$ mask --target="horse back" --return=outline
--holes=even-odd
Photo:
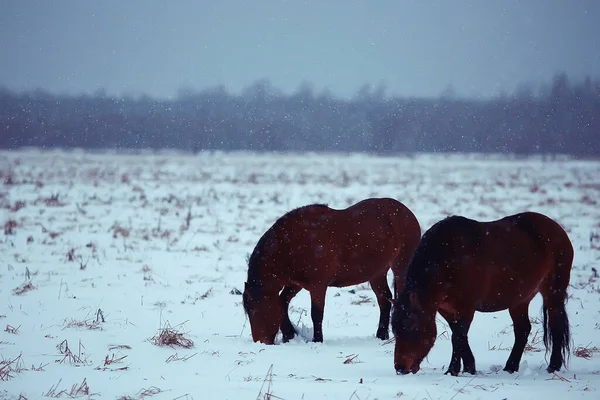
[[[402,236],[400,232],[404,225],[414,224],[417,220],[408,209],[396,200],[385,198],[381,199],[366,199],[345,209],[338,210],[322,205],[311,205],[299,208],[288,213],[278,220],[265,235],[262,245],[261,269],[263,275],[275,276],[283,282],[292,281],[306,288],[316,283],[325,283],[329,286],[346,286],[364,282],[387,270],[394,259],[402,248]]]
[[[572,253],[572,247],[566,233],[558,223],[540,213],[526,212],[505,217],[499,220],[487,222],[480,222],[462,217],[451,218],[438,228],[437,240],[433,241],[439,245],[440,261],[440,271],[437,280],[446,284],[448,288],[445,297],[451,299],[445,306],[449,309],[456,309],[459,302],[474,303],[479,311],[496,311],[508,308],[516,302],[528,302],[537,293],[542,282],[557,269],[558,254]]]
[[[546,246],[548,251],[554,255],[569,253],[573,253],[572,243],[567,233],[559,223],[545,215],[534,212],[524,212],[511,217],[515,220],[515,224],[523,230],[528,232],[530,236]]]

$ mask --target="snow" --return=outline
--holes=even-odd
[[[600,348],[600,279],[593,278],[592,267],[600,270],[600,217],[600,162],[563,158],[524,158],[476,155],[431,155],[381,157],[353,154],[298,154],[204,153],[196,156],[171,152],[130,155],[116,152],[48,151],[28,150],[0,152],[0,205],[5,234],[0,233],[0,353],[4,370],[12,369],[10,379],[0,382],[0,398],[43,398],[43,394],[95,398],[201,398],[366,399],[524,399],[597,398],[600,385],[600,353],[592,352],[590,359],[572,355],[568,369],[551,376],[545,372],[547,362],[541,341],[540,295],[531,302],[530,315],[534,323],[530,340],[533,350],[525,352],[519,372],[512,375],[501,371],[514,340],[508,311],[476,315],[469,336],[479,375],[443,376],[451,351],[447,325],[438,317],[439,337],[418,375],[397,376],[393,367],[393,345],[374,338],[379,315],[374,296],[366,285],[328,290],[323,327],[325,342],[313,345],[308,292],[303,291],[291,302],[290,315],[302,335],[289,343],[270,346],[253,343],[239,294],[229,294],[234,289],[243,290],[247,267],[246,259],[261,235],[280,215],[298,206],[321,201],[340,209],[368,197],[394,197],[406,204],[418,218],[424,230],[450,213],[488,221],[528,209],[555,217],[567,230],[576,249],[568,307],[574,347]],[[150,340],[168,325],[195,343],[191,349],[156,346]],[[59,345],[66,340],[74,356],[66,357]],[[34,288],[18,295],[13,291],[29,282]],[[21,355],[20,364],[8,362]]]

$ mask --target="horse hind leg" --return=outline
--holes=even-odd
[[[512,319],[515,339],[513,347],[505,365],[504,370],[512,374],[513,373],[518,371],[520,363],[531,329],[531,324],[528,311],[529,306],[529,302],[527,302],[508,309]]]
[[[382,340],[386,340],[389,339],[389,329],[391,308],[392,294],[387,281],[387,270],[385,275],[372,279],[369,283],[377,299],[380,311],[380,315],[376,337]]]
[[[547,371],[551,373],[559,371],[566,361],[569,355],[570,349],[570,332],[568,316],[566,310],[567,293],[570,277],[570,271],[573,257],[572,252],[563,252],[558,259],[557,266],[543,283],[541,292],[543,299],[543,303],[544,343],[547,351],[551,346],[551,356]]]
[[[544,344],[547,352],[551,346],[550,362],[546,370],[550,373],[559,371],[568,359],[571,345],[571,335],[569,327],[569,320],[565,306],[567,301],[567,290],[571,276],[571,268],[573,264],[573,248],[568,238],[565,233],[563,243],[556,243],[561,245],[561,249],[554,252],[554,259],[550,269],[540,288],[540,292],[544,301],[542,308],[544,323]]]
[[[280,295],[280,300],[282,308],[282,321],[280,327],[282,334],[282,341],[286,343],[293,339],[296,333],[297,333],[290,320],[289,315],[289,305],[291,301],[298,293],[302,289],[300,286],[290,283],[285,286]]]
[[[325,299],[327,287],[326,286],[322,287],[315,287],[310,290],[311,302],[311,316],[313,323],[313,342],[323,342],[322,324],[324,313]]]

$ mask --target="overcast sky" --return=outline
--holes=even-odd
[[[327,87],[337,96],[352,96],[362,84],[385,82],[389,94],[436,96],[451,83],[459,95],[487,96],[503,88],[511,93],[519,82],[548,80],[558,71],[565,71],[574,78],[589,74],[600,77],[600,0],[380,0],[376,1],[328,0],[291,1],[251,0],[58,0],[54,1],[0,0],[0,85],[16,90],[39,88],[64,93],[93,92],[102,87],[110,94],[147,94],[160,97],[174,96],[181,87],[201,88],[222,84],[235,94],[259,78],[267,78],[278,88],[290,93],[304,81],[310,82],[317,91]]]

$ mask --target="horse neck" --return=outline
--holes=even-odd
[[[414,292],[417,296],[418,301],[423,312],[425,314],[434,318],[437,311],[438,311],[438,307],[439,301],[437,293],[433,293],[432,291],[426,290],[414,290]]]
[[[420,303],[425,307],[429,309],[436,308],[433,312],[437,311],[437,306],[443,295],[443,272],[441,268],[440,255],[438,254],[432,257],[429,252],[430,248],[419,248],[413,256],[405,278],[405,290],[416,293]]]
[[[274,294],[278,294],[279,292],[276,287],[277,285],[271,272],[263,266],[261,262],[257,262],[249,266],[247,283],[248,287],[255,296],[256,298],[260,298]]]
[[[416,294],[418,302],[425,313],[435,315],[438,309],[438,304],[439,304],[443,294],[439,289],[444,286],[438,284],[438,279],[431,277],[428,279],[420,279],[416,280],[412,279],[407,279],[405,289],[406,292],[411,293],[411,292]]]

